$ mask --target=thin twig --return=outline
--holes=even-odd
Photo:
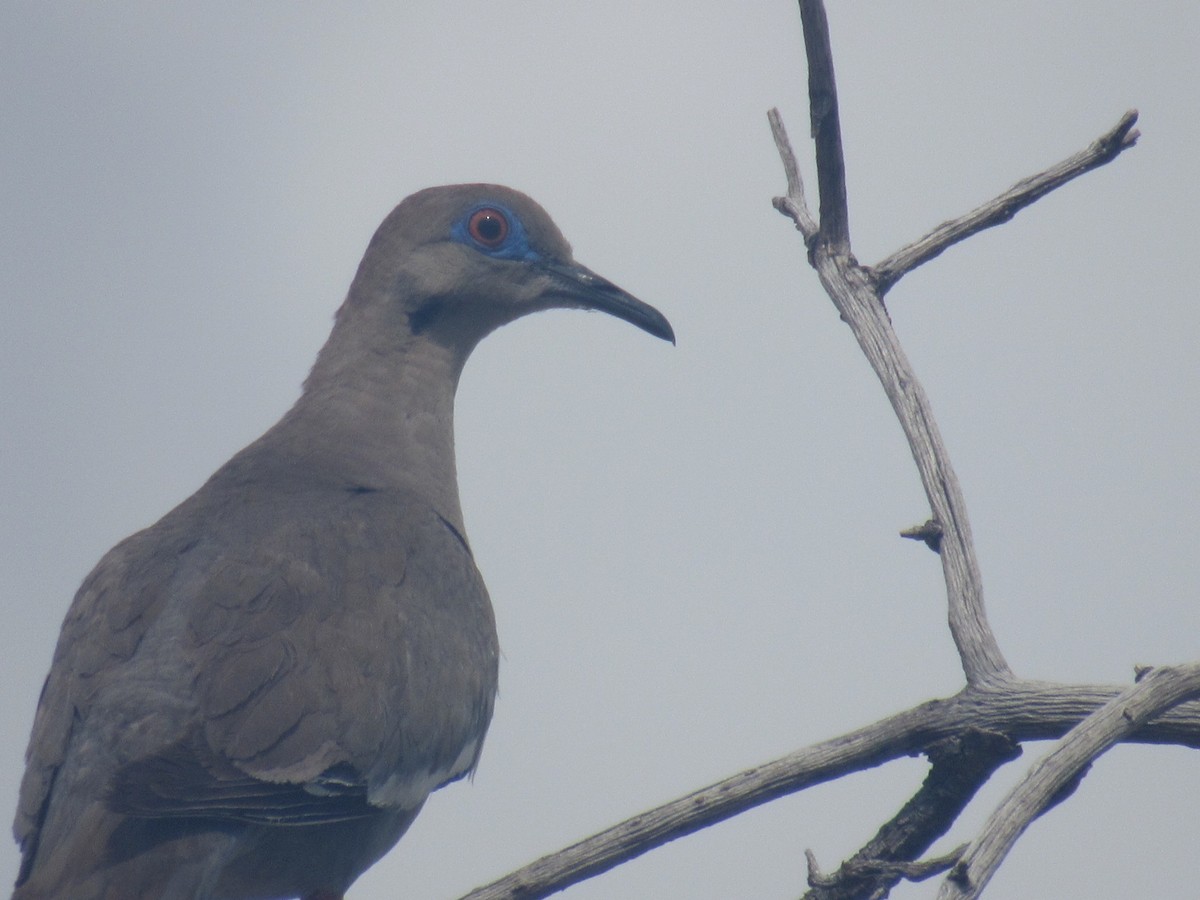
[[[797,160],[778,109],[773,107],[767,114],[775,143],[783,164],[787,185],[787,195],[774,198],[773,203],[777,210],[792,219],[810,249],[817,234],[817,223],[813,218],[808,206],[803,181]]]
[[[983,230],[1009,221],[1021,210],[1056,188],[1089,171],[1113,160],[1122,152],[1135,144],[1140,134],[1134,127],[1139,115],[1135,109],[1125,113],[1115,126],[1082,151],[1035,175],[1023,179],[995,198],[959,218],[943,223],[916,241],[904,247],[869,269],[881,297],[908,272],[939,255],[951,246]]]
[[[1001,802],[945,881],[938,895],[938,900],[972,900],[979,895],[1013,845],[1029,824],[1056,800],[1083,768],[1116,743],[1125,739],[1154,716],[1200,694],[1200,662],[1178,666],[1157,668],[1090,715],[1064,737],[1055,748],[1033,766],[1021,782]]]
[[[860,875],[886,876],[890,884],[894,885],[903,880],[915,882],[922,881],[948,870],[958,862],[967,845],[963,844],[946,854],[928,859],[905,862],[890,862],[878,861],[860,864]],[[822,873],[811,850],[806,850],[805,854],[808,871],[808,884],[814,888],[823,888],[834,887],[839,879],[839,874],[831,876]],[[888,890],[871,891],[871,897],[887,897]]]

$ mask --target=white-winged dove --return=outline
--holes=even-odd
[[[459,185],[424,190],[404,200],[377,229],[298,401],[275,426],[219,469],[197,492],[152,526],[117,544],[85,579],[67,615],[38,707],[14,829],[24,855],[14,898],[76,900],[335,898],[398,841],[432,791],[474,770],[491,716],[497,681],[497,640],[490,602],[465,537],[455,474],[452,415],[458,377],[471,350],[490,331],[525,314],[553,307],[598,308],[673,342],[672,328],[661,314],[573,261],[569,246],[545,212],[524,194],[494,185]]]

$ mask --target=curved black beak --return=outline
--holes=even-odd
[[[628,322],[657,337],[675,343],[675,336],[669,321],[655,308],[643,302],[614,284],[581,265],[552,262],[540,262],[539,267],[554,276],[561,289],[557,296],[573,305],[602,311]]]

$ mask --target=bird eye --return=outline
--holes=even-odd
[[[471,238],[482,246],[488,249],[496,249],[502,244],[508,236],[510,229],[508,220],[505,214],[496,208],[487,207],[476,210],[467,220],[467,231]]]

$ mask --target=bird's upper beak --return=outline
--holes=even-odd
[[[626,321],[659,338],[675,343],[675,336],[669,321],[655,308],[643,302],[585,267],[574,263],[540,262],[539,266],[553,276],[560,289],[556,295],[572,304],[605,312]]]

